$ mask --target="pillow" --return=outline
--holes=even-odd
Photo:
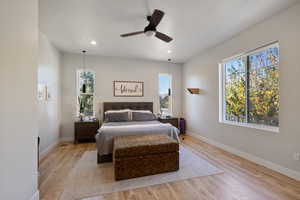
[[[153,113],[149,111],[150,112],[143,112],[133,111],[132,114],[132,121],[151,121],[156,120],[156,118]]]
[[[138,112],[149,113],[153,113],[149,110],[131,110],[131,112]]]
[[[105,122],[124,122],[129,121],[129,112],[127,111],[120,112],[120,111],[118,112],[105,112]]]
[[[151,111],[147,110],[129,110],[129,119],[132,120],[133,120],[132,113],[133,112],[141,112],[146,113],[144,112],[149,113],[153,113]]]
[[[105,112],[105,114],[108,113],[117,113],[124,112],[128,112],[131,110],[127,109],[124,109],[120,110],[109,110]]]

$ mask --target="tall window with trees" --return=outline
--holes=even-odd
[[[95,116],[94,102],[95,84],[95,73],[90,70],[87,69],[83,70],[78,70],[77,73],[77,116],[81,115],[87,117],[91,117]],[[83,90],[84,86],[82,85],[85,85],[85,91]]]
[[[172,115],[172,106],[171,89],[172,78],[171,74],[159,74],[159,96],[160,110],[160,114],[163,116],[168,116]]]
[[[278,43],[275,43],[239,56],[234,58],[228,59],[221,64],[221,71],[222,101],[222,122],[230,122],[254,125],[258,125],[261,127],[279,127],[279,47]]]

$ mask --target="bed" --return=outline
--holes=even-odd
[[[156,120],[150,121],[138,121],[116,122],[104,122],[98,131],[96,136],[96,140],[98,155],[98,163],[111,162],[112,158],[113,144],[113,138],[116,136],[137,135],[158,134],[166,134],[179,142],[178,133],[179,135],[179,130],[175,127],[170,124],[165,124],[160,122]],[[131,110],[147,110],[153,112],[153,102],[103,102],[103,114],[107,111],[114,110],[130,109]]]

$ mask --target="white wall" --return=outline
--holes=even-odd
[[[99,118],[99,112],[102,108],[102,102],[117,101],[150,101],[154,102],[154,112],[158,111],[159,107],[158,103],[159,99],[158,94],[158,73],[166,73],[170,72],[172,75],[173,99],[173,116],[181,117],[181,77],[182,67],[181,65],[163,62],[129,59],[112,57],[94,56],[87,56],[86,61],[86,67],[95,71],[96,73],[96,113]],[[73,124],[76,113],[76,69],[82,68],[82,55],[78,54],[64,54],[62,61],[63,65],[62,72],[62,137],[73,138],[74,133]],[[113,97],[113,80],[127,80],[144,81],[144,97]]]
[[[60,54],[58,50],[52,45],[44,34],[40,32],[39,37],[39,52],[38,79],[38,83],[45,84],[49,89],[52,99],[47,101],[38,101],[39,129],[38,133],[41,139],[40,148],[41,156],[53,147],[53,145],[57,144],[59,140],[60,134],[61,105],[61,97],[60,90],[61,92],[60,74],[61,70],[60,65]]]
[[[1,46],[0,51],[0,127],[0,200],[28,200],[36,193],[37,189],[37,110],[36,87],[38,43],[38,0],[32,0],[20,1],[18,0],[1,0],[0,15],[1,33],[0,42]]]
[[[297,5],[245,31],[239,35],[214,48],[208,50],[204,53],[193,58],[183,66],[183,88],[192,87],[198,87],[202,90],[200,95],[196,96],[184,92],[183,99],[183,113],[187,120],[188,128],[189,132],[195,133],[214,141],[258,157],[290,169],[300,172],[300,161],[293,161],[293,152],[300,152],[300,128],[299,124],[300,102],[299,82],[300,68],[299,59],[300,53],[299,49],[300,45],[300,4]],[[274,133],[253,129],[222,124],[218,122],[219,113],[218,112],[219,99],[218,63],[226,58],[275,40],[279,40],[280,50],[280,133]]]

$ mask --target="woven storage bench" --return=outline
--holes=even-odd
[[[179,168],[179,143],[165,134],[158,134],[154,135],[132,136],[118,136],[114,138],[113,151],[113,157],[115,177],[116,180],[120,180],[144,176],[157,174],[166,172],[177,171]]]

